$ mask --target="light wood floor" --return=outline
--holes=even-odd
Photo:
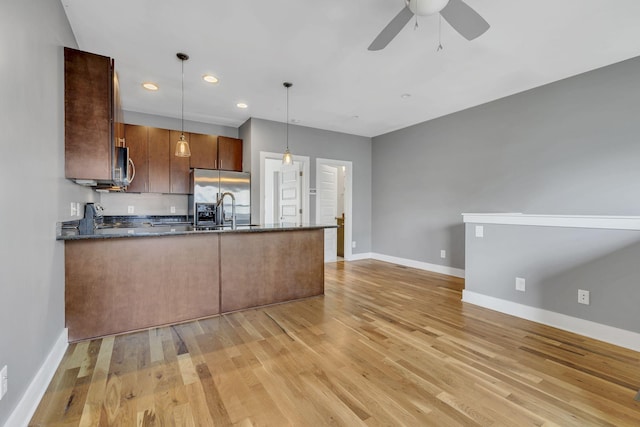
[[[233,425],[306,426],[335,425],[442,426],[477,425],[640,426],[640,402],[633,400],[640,386],[640,353],[634,352],[460,302],[462,280],[370,260],[326,265],[326,296],[168,327],[71,345],[30,425],[65,426],[194,426]]]

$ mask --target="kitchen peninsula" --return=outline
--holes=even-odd
[[[289,226],[285,225],[249,226],[218,230],[197,230],[187,225],[128,229],[97,229],[92,234],[64,231],[57,238],[65,241],[65,313],[70,342],[186,321],[249,308],[320,295],[324,294],[324,228],[333,226]]]

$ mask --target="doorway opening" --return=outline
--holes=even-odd
[[[338,229],[325,229],[325,262],[331,262],[343,258],[350,261],[352,253],[352,162],[347,161],[318,158],[316,162],[316,223],[323,224],[338,224]]]
[[[288,166],[282,164],[282,153],[260,152],[260,224],[269,224],[285,223],[298,224],[309,223],[309,180],[310,160],[308,156],[293,156],[293,165]]]

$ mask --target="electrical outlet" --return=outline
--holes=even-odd
[[[440,257],[443,259],[447,258],[446,257],[446,250],[441,250],[440,253]]]
[[[475,228],[475,237],[482,238],[484,235],[484,227],[480,225],[476,225]]]
[[[584,290],[580,290],[579,288],[578,293],[578,302],[581,304],[589,305],[590,303],[590,291]]]
[[[76,204],[75,202],[71,202],[70,205],[70,216],[73,217],[77,216],[77,209]]]
[[[175,206],[171,206],[170,209],[170,213],[175,214],[176,212],[176,208]]]
[[[133,214],[134,212],[134,206],[129,205],[127,208],[127,213],[129,214]]]
[[[516,277],[515,280],[515,289],[518,291],[525,292],[526,287],[525,286],[525,279],[523,278]]]
[[[8,387],[8,368],[6,364],[0,371],[0,401],[2,398],[7,393]]]
[[[352,241],[352,248],[356,248],[356,241]]]

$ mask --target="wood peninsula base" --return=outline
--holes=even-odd
[[[66,321],[70,342],[186,321],[238,310],[324,294],[324,230],[320,228],[283,231],[239,232],[186,234],[170,236],[108,238],[65,241]]]

